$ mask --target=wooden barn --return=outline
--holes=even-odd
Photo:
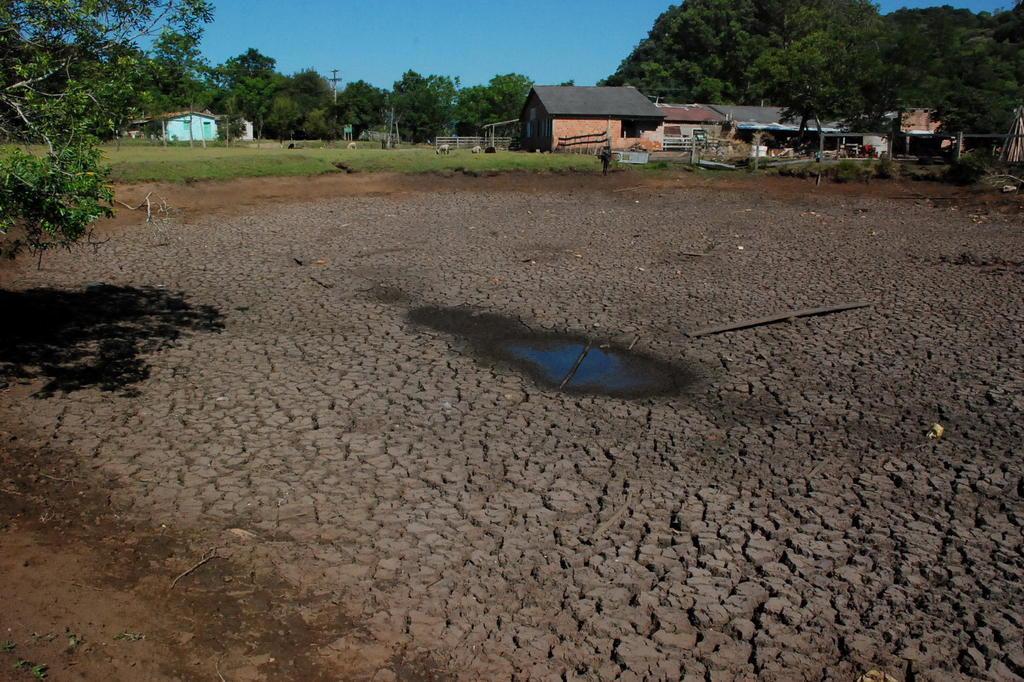
[[[659,129],[665,116],[648,98],[632,87],[570,86],[536,86],[530,91],[521,113],[522,133],[522,149],[529,151],[570,151],[580,148],[590,149],[608,144],[614,149],[628,149],[639,147],[650,150],[661,149]]]

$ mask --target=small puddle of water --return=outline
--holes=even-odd
[[[517,320],[496,315],[479,313],[459,308],[423,307],[410,311],[409,318],[412,322],[454,335],[466,340],[475,356],[520,370],[542,385],[569,393],[581,393],[633,398],[678,394],[692,379],[693,374],[670,363],[635,352],[570,335],[534,332]]]

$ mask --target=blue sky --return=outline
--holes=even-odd
[[[326,75],[335,67],[344,81],[362,79],[387,88],[407,69],[460,77],[463,85],[481,84],[497,73],[521,72],[539,83],[552,84],[571,79],[584,86],[612,73],[637,42],[644,38],[658,15],[671,4],[664,0],[448,0],[444,2],[421,0],[302,0],[295,2],[260,0],[215,0],[215,22],[207,28],[202,50],[213,64],[253,47],[278,60],[278,69],[287,73],[311,67]],[[958,7],[990,11],[1012,5],[1012,0],[972,0],[948,3]],[[883,12],[906,6],[920,7],[942,3],[892,0],[880,2]]]

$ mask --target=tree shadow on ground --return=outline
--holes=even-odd
[[[41,288],[22,291],[0,291],[0,378],[49,379],[38,395],[44,397],[59,391],[66,392],[95,387],[105,391],[131,391],[130,386],[149,377],[149,366],[143,356],[169,346],[186,332],[223,330],[223,316],[214,306],[188,304],[182,295],[150,287],[141,288],[106,285],[95,285],[76,291]]]

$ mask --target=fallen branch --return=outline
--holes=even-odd
[[[201,560],[179,575],[171,582],[169,590],[173,590],[177,583],[183,578],[187,576],[203,565],[215,558],[221,558],[216,553],[218,547],[213,547],[204,554]]]
[[[126,203],[115,199],[115,202],[133,211],[138,209],[145,205],[147,214],[146,222],[148,223],[152,222],[152,217],[151,202],[150,198],[153,192],[149,192],[142,203],[137,206],[133,207]]]
[[[328,284],[313,276],[309,278],[324,288],[329,289],[333,288],[334,284]]]
[[[723,325],[706,327],[689,332],[687,336],[694,338],[731,331],[750,328],[801,317],[821,315],[868,307],[874,304],[866,302],[854,302],[822,307],[799,309]]]
[[[614,193],[622,192],[641,189],[645,187],[644,185],[637,185],[639,186],[634,186],[610,190]]]
[[[588,340],[586,345],[569,372],[562,381],[559,386],[560,390],[564,388],[572,379],[578,370],[592,346],[592,342]]]

